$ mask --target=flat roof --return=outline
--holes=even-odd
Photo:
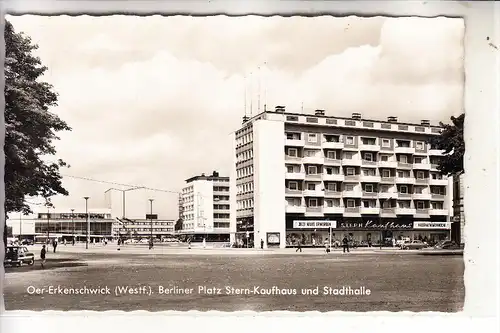
[[[230,177],[217,176],[209,175],[210,176],[203,175],[199,175],[201,176],[196,176],[189,178],[185,180],[188,183],[197,180],[229,180]]]

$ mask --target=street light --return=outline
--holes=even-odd
[[[89,245],[90,239],[90,224],[88,210],[88,201],[89,197],[87,195],[85,198],[84,196],[85,202],[86,220],[87,224],[86,239],[86,248],[87,250]]]
[[[125,192],[126,192],[139,189],[143,189],[145,187],[141,186],[139,186],[130,188],[124,190],[116,188],[110,188],[104,192],[105,194],[110,191],[112,190],[116,190],[117,191],[122,192],[122,219],[125,219],[126,215],[126,199]],[[121,231],[118,232],[120,232],[119,237],[121,240]]]
[[[153,217],[152,213],[153,211],[153,207],[152,209],[154,199],[149,199],[150,203],[150,221],[151,225],[150,232],[150,247],[148,248],[152,249],[153,247]]]
[[[22,212],[20,212],[20,218],[19,225],[20,229],[19,234],[19,242],[21,242],[22,238],[21,240],[22,236]]]
[[[47,207],[47,243],[49,243],[50,239],[50,214],[49,209],[51,208]]]
[[[71,209],[71,218],[73,229],[72,227],[73,231],[73,244],[74,246],[75,238],[75,229],[74,214],[74,209]]]

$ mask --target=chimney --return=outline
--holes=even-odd
[[[202,172],[201,177],[205,177],[205,174],[203,173]]]
[[[325,110],[318,109],[316,110],[315,111],[315,115],[318,116],[324,116],[325,114]]]
[[[285,106],[276,106],[275,108],[275,112],[281,113],[285,113]]]
[[[393,123],[398,121],[398,118],[394,116],[389,116],[387,120],[389,122]]]
[[[352,113],[352,119],[359,120],[361,119],[361,114],[359,113]]]
[[[428,120],[421,120],[421,125],[424,126],[430,126],[430,121]]]
[[[213,171],[213,172],[212,176],[215,177],[219,177],[219,173],[217,171]]]
[[[246,123],[250,118],[249,117],[245,115],[246,116],[243,116],[242,120],[242,124]]]

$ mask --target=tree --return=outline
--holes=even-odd
[[[461,175],[464,171],[464,162],[465,144],[463,135],[465,114],[462,114],[458,117],[450,117],[452,124],[444,124],[440,121],[440,125],[443,129],[440,135],[430,139],[431,146],[435,149],[444,150],[443,157],[439,160],[438,169],[443,175],[449,176],[454,175]]]
[[[5,42],[5,62],[4,66],[5,80],[5,122],[6,130],[4,150],[5,156],[5,213],[18,212],[25,214],[33,213],[26,201],[26,197],[41,197],[45,199],[48,206],[52,206],[50,198],[57,194],[68,195],[68,191],[62,186],[60,168],[68,165],[60,159],[53,161],[49,160],[57,153],[52,141],[58,140],[57,132],[72,129],[56,115],[49,111],[52,107],[57,106],[57,94],[52,91],[53,86],[40,79],[48,68],[42,65],[41,59],[32,54],[39,47],[32,43],[30,38],[22,33],[16,33],[11,23],[5,20],[4,34]],[[4,242],[6,239],[6,228],[4,228]]]
[[[182,219],[178,219],[176,222],[174,229],[175,227],[175,231],[182,230],[183,225],[183,221]]]

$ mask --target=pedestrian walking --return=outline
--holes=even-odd
[[[64,238],[63,243],[66,247],[67,243],[66,238],[65,240]]]
[[[57,245],[57,241],[56,237],[53,241],[52,246],[53,244],[53,252],[56,253],[56,249],[58,244]]]
[[[312,247],[314,248],[316,244],[316,242],[314,238],[312,240]]]
[[[260,244],[261,245],[261,249],[263,249],[264,244],[264,240],[262,238]]]
[[[349,254],[349,242],[346,236],[345,235],[342,241],[343,245],[343,253],[344,253],[348,252]]]
[[[296,252],[302,252],[302,249],[300,241],[297,241],[297,247]]]
[[[44,245],[46,244],[42,245],[42,248],[40,254],[41,262],[41,266],[43,270],[46,259],[46,245]]]
[[[74,236],[72,240],[72,245],[74,246],[76,241]]]

